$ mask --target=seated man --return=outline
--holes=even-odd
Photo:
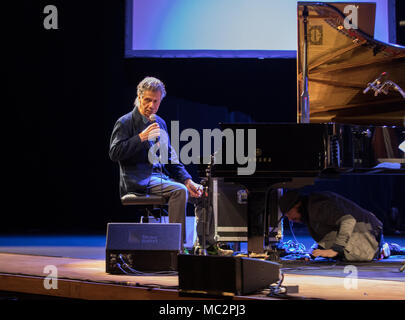
[[[318,244],[318,249],[313,250],[312,255],[316,257],[319,256],[329,258],[341,259],[347,261],[370,261],[376,258],[380,258],[381,246],[383,240],[382,233],[382,224],[374,214],[362,208],[353,202],[333,192],[315,192],[308,195],[304,195],[297,191],[289,191],[282,196],[279,203],[281,212],[291,221],[307,224],[310,235]]]
[[[162,195],[168,198],[169,223],[182,223],[182,247],[185,240],[185,229],[186,207],[189,193],[192,197],[199,198],[202,194],[202,186],[192,181],[192,177],[190,175],[179,161],[171,161],[178,158],[171,146],[169,140],[159,141],[162,132],[159,130],[164,130],[167,136],[167,127],[165,121],[156,115],[155,121],[151,121],[151,116],[156,114],[162,100],[166,94],[164,84],[158,79],[148,76],[137,85],[137,97],[134,104],[135,108],[129,113],[119,118],[115,124],[111,137],[109,153],[110,159],[119,163],[120,171],[120,196],[133,192],[145,193]],[[164,149],[169,151],[167,163],[161,163],[150,156],[149,149],[157,143],[167,143]]]

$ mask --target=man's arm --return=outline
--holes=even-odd
[[[149,147],[149,144],[147,140],[143,141],[141,140],[141,136],[137,134],[137,135],[130,136],[129,131],[125,124],[120,121],[117,121],[114,127],[110,141],[109,157],[113,161],[119,161],[126,160],[137,155],[137,153],[143,151]]]
[[[351,236],[353,232],[356,222],[355,218],[350,214],[345,213],[339,205],[333,201],[325,201],[320,208],[320,213],[319,217],[321,218],[320,223],[324,223],[330,225],[338,225],[338,230],[337,235],[334,243],[330,249],[326,250],[314,250],[312,254],[316,256],[330,257],[343,256],[345,247]]]
[[[187,179],[184,183],[188,190],[191,196],[197,198],[201,197],[202,193],[203,193],[203,189],[202,185],[196,183],[191,180],[193,179]]]
[[[164,130],[166,134],[167,152],[168,152],[167,159],[168,163],[165,164],[165,168],[169,174],[171,178],[173,178],[181,183],[185,184],[187,179],[192,179],[191,175],[187,171],[184,166],[179,160],[176,151],[171,145],[166,124],[163,119],[159,118],[159,124],[162,130]]]
[[[169,137],[167,136],[168,158],[169,163],[164,166],[170,175],[172,177],[178,181],[182,182],[187,188],[189,192],[192,197],[200,197],[202,194],[202,186],[192,181],[192,178],[178,158],[176,151],[172,148]],[[162,118],[161,123],[162,129],[167,133],[167,129],[166,124]]]
[[[353,231],[356,221],[351,215],[345,215],[340,222],[338,233],[334,243],[330,249],[318,249],[314,250],[311,254],[316,257],[318,256],[330,258],[338,257],[339,258],[344,257],[344,249]]]

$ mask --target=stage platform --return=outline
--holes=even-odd
[[[102,235],[90,236],[6,236],[0,237],[0,291],[21,293],[60,298],[94,300],[173,300],[213,299],[212,296],[187,297],[179,295],[178,284],[178,276],[148,276],[114,275],[105,273],[105,237]],[[405,273],[399,272],[399,268],[405,260],[405,256],[396,256],[389,259],[368,263],[349,264],[326,262],[304,262],[286,261],[282,262],[282,270],[284,274],[283,286],[299,286],[299,292],[288,296],[293,299],[359,300],[405,300]],[[268,289],[254,294],[243,296],[226,297],[233,300],[274,300],[274,297],[268,297]],[[57,271],[57,288],[46,288],[47,277],[50,275],[47,267]],[[353,269],[358,274],[353,282]],[[225,297],[214,297],[220,299]]]

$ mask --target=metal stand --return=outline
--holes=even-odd
[[[212,196],[211,189],[212,184],[211,169],[214,162],[214,157],[212,154],[210,158],[210,163],[209,163],[205,172],[206,176],[201,182],[203,186],[203,205],[202,218],[201,216],[203,229],[202,239],[202,243],[200,245],[200,250],[198,251],[198,255],[207,256],[206,243],[206,231],[207,215],[211,207],[211,200]]]
[[[200,246],[198,253],[198,255],[202,255],[205,256],[207,255],[206,244],[206,222],[207,210],[209,210],[209,201],[208,186],[206,185],[207,181],[206,179],[202,180],[203,188],[203,196],[202,194],[203,200],[203,207],[201,220],[203,228],[202,229],[203,235],[202,233],[202,238]]]
[[[163,177],[163,167],[161,155],[160,150],[159,151],[159,155],[160,173],[160,196],[163,197],[163,181],[162,183]],[[162,212],[163,210],[162,205],[160,205],[160,216],[162,219]],[[160,149],[160,143],[158,140],[159,147]],[[184,242],[184,239],[183,240]]]
[[[308,27],[308,10],[307,6],[304,6],[303,15],[304,34],[303,63],[302,67],[303,81],[303,89],[301,95],[301,111],[300,109],[301,115],[299,122],[304,123],[310,123],[310,111],[308,85]]]
[[[363,90],[363,94],[366,94],[371,88],[374,92],[374,96],[376,96],[380,94],[380,93],[384,93],[386,96],[389,92],[390,87],[400,93],[403,98],[405,99],[405,93],[399,85],[390,80],[385,80],[383,83],[382,78],[383,78],[387,77],[388,73],[386,72],[382,72],[374,81],[370,83],[368,83],[367,87]]]

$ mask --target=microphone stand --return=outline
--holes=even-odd
[[[308,79],[308,10],[307,6],[304,6],[303,15],[304,40],[303,55],[302,69],[303,79],[303,87],[300,99],[301,115],[299,122],[304,123],[310,123],[310,106],[309,102]]]
[[[160,187],[160,196],[163,197],[163,187],[162,183],[163,177],[163,167],[161,154],[160,150],[159,150],[158,163],[159,163],[160,179],[161,180]],[[157,123],[155,114],[151,114],[153,115],[150,115],[149,119],[152,124],[155,123]],[[162,205],[159,206],[160,212],[160,220],[162,223],[163,212]],[[155,140],[154,144],[157,144],[159,149],[160,149],[160,137],[157,137]]]
[[[371,88],[374,92],[374,96],[376,96],[380,94],[380,93],[384,93],[386,96],[389,92],[389,89],[392,88],[400,93],[403,98],[405,99],[405,93],[400,86],[393,82],[394,81],[388,80],[382,82],[382,78],[387,76],[388,74],[387,72],[383,72],[372,82],[367,84],[367,87],[363,90],[363,94],[366,94]]]
[[[159,149],[159,160],[158,158],[160,173],[160,181],[161,179],[160,188],[160,196],[163,197],[163,182],[162,184],[163,176],[163,166],[161,158],[161,153]],[[162,223],[163,216],[163,212],[162,205],[160,205],[160,217]],[[155,140],[158,141],[155,143],[159,144],[159,146],[158,146],[160,149],[160,145],[159,139]]]
[[[203,186],[203,192],[202,196],[203,200],[201,221],[202,223],[202,237],[200,247],[198,251],[198,255],[207,256],[206,243],[206,215],[208,209],[209,211],[208,199],[209,197],[208,192],[207,180],[205,179],[201,182]]]
[[[202,222],[203,230],[201,247],[198,253],[198,254],[203,256],[207,256],[206,243],[206,231],[207,215],[211,207],[211,198],[212,194],[210,190],[210,188],[212,185],[211,169],[214,162],[214,157],[215,156],[211,155],[210,160],[210,162],[207,167],[206,172],[206,178],[204,178],[201,182],[203,186],[203,207],[202,218],[201,216]]]

